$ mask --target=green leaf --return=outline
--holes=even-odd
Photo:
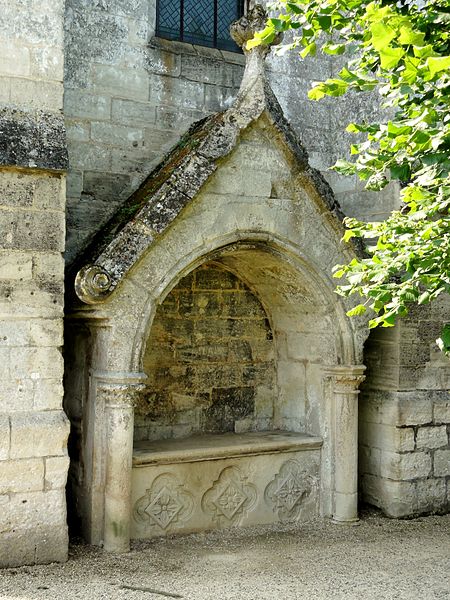
[[[400,165],[392,165],[390,168],[390,174],[393,179],[397,179],[401,181],[409,181],[411,174],[411,168],[408,162]]]
[[[398,39],[398,42],[403,45],[409,45],[422,46],[424,42],[425,34],[423,33],[412,30],[411,26],[404,26],[400,28],[400,35]]]
[[[429,57],[426,62],[428,68],[432,77],[437,73],[446,70],[450,69],[450,56],[443,56],[441,57]]]
[[[419,305],[428,303],[430,300],[430,294],[427,290],[420,295],[418,299],[418,303]]]
[[[355,164],[345,160],[339,159],[335,164],[333,168],[335,170],[344,175],[352,175],[356,172],[356,168]]]
[[[382,68],[388,70],[396,67],[399,62],[404,55],[404,50],[401,48],[393,48],[388,46],[379,50],[381,65]]]
[[[362,305],[364,304],[359,304],[347,312],[346,315],[350,317],[364,314],[367,310],[366,306]]]
[[[315,101],[322,99],[326,94],[324,90],[324,84],[322,83],[318,83],[320,84],[315,85],[312,89],[308,91],[308,98],[312,100],[317,100]]]
[[[377,50],[381,50],[387,46],[396,36],[396,31],[389,26],[381,22],[370,24],[370,29],[372,36],[372,43],[373,47]]]
[[[329,55],[342,55],[345,51],[345,44],[327,44],[322,47],[323,52]]]
[[[300,57],[304,58],[310,54],[313,56],[315,56],[317,50],[317,46],[315,42],[313,42],[309,44],[300,52]]]

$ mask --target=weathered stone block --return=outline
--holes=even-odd
[[[446,477],[450,476],[450,450],[437,450],[434,454],[434,475],[437,477]]]
[[[5,460],[9,457],[10,443],[10,420],[8,415],[4,414],[0,414],[0,460]],[[0,409],[3,413],[4,410],[2,402],[0,405]]]
[[[271,194],[272,181],[270,173],[260,171],[250,170],[246,172],[244,182],[244,196],[255,197],[269,198]]]
[[[65,206],[65,192],[66,194],[65,177],[59,176],[43,176],[37,179],[34,191],[33,200],[33,206],[38,209],[60,210],[64,212]]]
[[[63,301],[61,294],[60,288],[46,289],[42,289],[37,285],[30,285],[28,289],[21,287],[14,288],[7,282],[2,285],[0,282],[0,318],[15,318],[28,317],[35,318],[42,317],[47,318],[62,317]]]
[[[7,250],[9,251],[0,251],[0,279],[5,280],[16,280],[23,281],[30,280],[32,276],[33,261],[32,257],[29,253]]]
[[[122,69],[115,66],[102,65],[98,64],[93,67],[95,85],[99,88],[107,90],[113,95],[138,100],[148,100],[149,77],[146,71],[135,70],[131,69]]]
[[[33,381],[33,408],[38,411],[45,410],[57,410],[61,408],[61,404],[64,392],[61,377],[54,379],[38,379]]]
[[[147,126],[155,123],[156,115],[156,108],[147,103],[131,101],[132,100],[113,99],[112,104],[112,119],[117,122],[130,126],[134,126],[138,125]]]
[[[67,418],[62,411],[50,411],[46,412],[40,412],[15,414],[11,416],[11,447],[10,456],[12,459],[17,458],[24,458],[46,456],[65,455],[67,441],[69,430],[69,424]]]
[[[10,358],[11,372],[18,378],[44,379],[61,377],[63,372],[63,361],[60,350],[53,346],[46,347],[12,347],[10,351]],[[57,324],[53,334],[60,335],[60,325]]]
[[[244,183],[242,179],[240,171],[236,168],[230,167],[232,168],[224,168],[219,170],[210,178],[204,191],[210,193],[228,194],[234,196],[242,196],[244,192]]]
[[[359,460],[359,471],[363,474],[380,475],[381,467],[381,450],[377,448],[370,448],[364,445],[360,444],[358,456]]]
[[[30,74],[30,67],[31,63],[30,56],[30,51],[28,47],[11,42],[4,39],[0,43],[0,74],[5,75],[11,75],[15,77],[28,77]]]
[[[231,106],[237,94],[237,90],[234,88],[224,88],[214,85],[205,84],[204,88],[204,103],[205,109],[209,112],[213,112],[225,110]]]
[[[38,178],[34,175],[26,174],[14,171],[4,170],[0,174],[0,205],[14,207],[30,207],[33,203],[33,197],[35,188]]]
[[[111,155],[110,151],[107,147],[93,143],[76,142],[68,139],[69,160],[71,169],[82,170],[90,170],[95,169],[99,171],[109,171],[111,164]]]
[[[80,197],[83,187],[83,173],[80,171],[71,170],[67,175],[67,181],[66,179],[67,189],[67,198]]]
[[[20,379],[14,376],[14,373],[9,372],[9,355],[8,362],[3,364],[3,377],[0,381],[0,391],[1,405],[0,410],[6,413],[29,411],[33,410],[34,404],[34,381],[30,379]],[[6,378],[9,374],[10,378]]]
[[[93,121],[91,124],[91,136],[94,141],[106,144],[125,146],[141,142],[144,138],[143,132],[141,128],[135,128],[109,123],[99,122]]]
[[[50,346],[62,346],[63,340],[62,336],[63,332],[63,324],[61,319],[36,319],[32,320],[18,320],[0,323],[0,346],[18,347],[23,346],[43,347]]]
[[[362,395],[360,403],[360,410],[361,418],[369,422],[380,423],[399,426],[410,426],[427,424],[432,422],[432,400],[424,392],[375,392],[371,391]]]
[[[446,426],[431,426],[429,427],[420,427],[417,432],[417,448],[429,448],[431,449],[443,447],[448,445],[448,439],[447,430]]]
[[[66,117],[84,119],[88,120],[92,119],[99,120],[109,120],[111,115],[111,97],[107,95],[85,93],[79,90],[66,89],[64,96],[64,112]]]
[[[179,77],[181,70],[181,56],[173,52],[167,52],[161,49],[156,49],[156,48],[147,54],[147,61],[146,65],[150,73],[161,75],[170,75],[174,77]]]
[[[420,513],[441,512],[446,509],[447,498],[446,497],[446,483],[444,479],[428,479],[424,480],[420,480],[415,483],[416,489],[416,512]]]
[[[200,110],[186,109],[180,111],[171,106],[156,106],[156,122],[163,128],[176,130],[180,135],[187,130],[188,126],[194,122],[201,119],[204,115]]]
[[[90,123],[86,121],[77,120],[71,119],[66,119],[66,126],[67,138],[74,141],[88,142],[90,138]]]
[[[363,443],[370,447],[376,447],[385,451],[406,452],[414,450],[414,430],[411,428],[400,428],[383,424],[369,423],[363,421],[360,425],[360,438]]]
[[[44,461],[41,459],[27,459],[23,460],[18,460],[2,461],[0,471],[0,494],[28,492],[43,490],[44,484]]]
[[[172,77],[152,75],[149,80],[149,99],[152,104],[157,106],[163,104],[171,106],[176,106],[191,109],[202,109],[204,104],[204,85],[201,83],[179,79]]]
[[[69,465],[69,459],[66,455],[62,457],[50,457],[44,459],[45,467],[44,486],[45,484],[45,491],[63,488],[64,490],[66,484]]]
[[[58,111],[63,109],[63,87],[61,82],[49,82],[36,80],[22,79],[13,79],[11,82],[10,99],[12,104],[42,110]]]
[[[9,497],[9,501],[4,504],[0,513],[0,526],[2,533],[0,540],[0,566],[5,567],[67,560],[68,539],[66,519],[66,511],[65,490],[43,492],[28,492],[13,494]]]
[[[395,481],[368,474],[362,476],[362,482],[363,496],[365,500],[381,509],[390,517],[398,518],[414,514],[416,507],[416,491],[414,482],[404,481]]]
[[[55,47],[45,46],[43,47],[34,47],[30,49],[31,53],[31,76],[37,78],[58,81],[63,81],[64,53],[60,47]]]
[[[429,476],[431,471],[432,461],[430,454],[423,452],[416,452],[400,454],[392,452],[387,452],[381,451],[380,472],[382,477],[399,480],[410,480]]]
[[[6,107],[0,110],[0,164],[10,166],[34,167],[47,169],[64,170],[67,166],[67,154],[64,123],[62,115],[52,111],[47,112],[43,110],[25,111]]]
[[[181,55],[181,74],[185,79],[227,87],[233,87],[233,67],[222,60],[211,58],[187,55]]]
[[[435,400],[433,407],[433,419],[436,424],[441,423],[450,423],[450,401],[442,400]]]
[[[4,211],[0,211],[0,229],[7,232],[0,240],[0,248],[40,250],[56,250],[63,251],[65,243],[65,218],[64,213],[53,213],[50,220],[48,213],[22,211],[18,212]]]

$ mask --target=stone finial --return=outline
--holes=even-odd
[[[250,8],[247,14],[243,16],[238,20],[233,22],[230,27],[230,34],[234,41],[243,49],[244,53],[253,52],[246,49],[246,42],[250,40],[254,37],[255,33],[264,29],[267,21],[268,15],[264,7],[260,4],[256,4]],[[264,55],[270,51],[270,46],[279,44],[281,40],[281,35],[278,35],[271,43],[267,45],[257,47],[259,54],[263,50]]]

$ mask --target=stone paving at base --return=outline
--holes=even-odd
[[[106,554],[100,549],[79,544],[72,545],[68,563],[0,570],[0,600],[83,600],[118,599],[141,600],[162,600],[166,598],[182,598],[192,600],[440,600],[450,599],[450,515],[424,517],[412,520],[390,520],[373,511],[367,511],[357,526],[339,526],[325,520],[299,525],[270,526],[227,530],[135,542],[130,553],[123,555]]]

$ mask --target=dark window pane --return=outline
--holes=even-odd
[[[217,48],[234,51],[238,51],[240,50],[230,36],[229,32],[230,24],[234,21],[240,18],[243,13],[241,9],[241,3],[237,0],[217,0]]]
[[[184,0],[184,25],[183,40],[195,44],[210,46],[214,46],[214,2],[210,0]]]
[[[161,37],[168,39],[180,39],[180,0],[161,0],[158,2],[157,15],[157,29],[156,34]]]
[[[213,47],[239,52],[240,48],[232,40],[229,33],[230,23],[243,15],[243,0],[157,0],[157,16],[156,35],[168,39],[179,40],[199,45]]]

